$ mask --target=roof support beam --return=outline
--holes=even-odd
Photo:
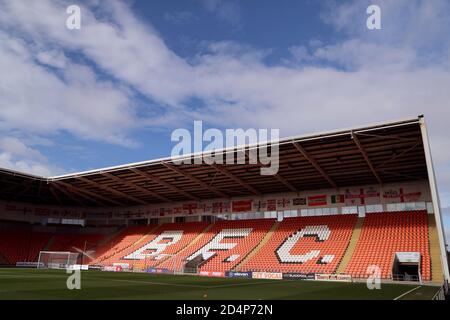
[[[62,201],[61,200],[57,194],[55,189],[50,185],[48,186],[49,190],[58,203],[59,205],[63,205]]]
[[[274,178],[288,188],[290,191],[294,192],[298,192],[297,188],[295,188],[292,184],[279,174],[278,173],[272,176],[274,177]],[[249,152],[247,151],[245,152],[247,159],[250,159]],[[257,164],[262,167],[263,165],[259,160],[258,158],[257,160]]]
[[[64,194],[70,199],[76,202],[82,206],[84,207],[85,205],[86,204],[75,197],[70,193],[65,190],[62,186],[60,186],[56,183],[50,183],[49,186],[50,190],[54,189],[59,191]],[[105,205],[103,203],[97,202],[95,200],[89,199],[89,200],[101,205]]]
[[[20,197],[21,196],[27,193],[32,187],[34,181],[31,181],[33,182],[23,185],[26,187],[22,190],[18,191],[15,195],[11,197],[11,201],[13,201]]]
[[[351,136],[352,138],[358,148],[360,152],[363,156],[366,162],[373,174],[377,180],[379,184],[382,184],[382,181],[380,177],[372,163],[367,153],[361,144],[359,139],[355,133],[353,132],[352,131]]]
[[[197,197],[191,194],[190,193],[176,187],[154,175],[147,173],[135,168],[131,168],[130,170],[139,175],[145,178],[155,182],[177,193],[179,193],[183,195],[192,200],[200,201],[198,200],[201,200]]]
[[[30,180],[28,181],[27,181],[20,183],[7,186],[6,188],[0,189],[0,193],[4,193],[11,192],[17,188],[24,187],[26,187],[36,181],[34,180]]]
[[[99,205],[106,206],[104,203],[100,202],[95,199],[98,199],[121,206],[124,206],[124,204],[118,201],[104,197],[96,193],[76,187],[62,181],[54,181],[54,183],[59,184],[74,192],[88,200],[98,203]],[[93,199],[91,198],[89,197],[93,197]]]
[[[212,164],[211,166],[215,168],[215,169],[223,174],[243,187],[255,195],[261,195],[261,193],[257,190],[244,181],[233,174],[223,166],[220,166],[216,164]]]
[[[101,184],[81,176],[76,178],[90,185],[106,191],[109,192],[113,193],[117,195],[125,198],[132,201],[143,205],[148,204],[146,201],[137,198],[133,196],[131,196],[125,193],[110,187]],[[120,181],[118,182],[122,183],[124,182]]]
[[[299,151],[306,160],[310,162],[313,167],[319,172],[321,176],[327,180],[330,185],[334,188],[337,188],[337,185],[325,171],[323,170],[315,159],[307,153],[305,149],[297,142],[293,142],[294,147]]]
[[[100,173],[104,176],[108,177],[108,178],[117,182],[128,186],[134,189],[142,192],[153,197],[165,202],[172,202],[172,200],[165,197],[153,191],[147,189],[143,187],[137,185],[124,179],[118,178],[118,177],[106,172],[105,172]],[[135,173],[141,172],[134,169],[130,169]]]
[[[273,175],[274,178],[287,187],[290,191],[294,192],[298,192],[298,189],[295,187],[288,181],[285,178],[278,174]]]
[[[420,177],[408,174],[394,172],[386,170],[381,169],[380,171],[386,174],[387,174],[400,177],[409,179],[416,180],[424,179],[424,177]]]
[[[212,186],[209,185],[201,180],[171,164],[167,163],[162,163],[162,165],[171,170],[198,184],[204,188],[217,195],[224,198],[229,198],[229,196],[225,193]]]
[[[385,165],[411,151],[415,149],[421,143],[417,142],[416,144],[409,148],[398,154],[393,155],[391,158],[383,162],[383,163],[376,167],[376,170],[380,170],[379,169],[384,167]]]

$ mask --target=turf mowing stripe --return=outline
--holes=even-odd
[[[207,287],[209,286],[197,285],[190,285],[166,283],[158,282],[142,281],[132,280],[128,280],[112,279],[104,278],[111,281],[122,282],[149,284],[162,285],[167,286],[186,287],[209,288]]]
[[[418,286],[406,292],[395,298],[394,299],[394,300],[398,300],[403,297],[412,292],[422,287],[423,286]]]
[[[239,283],[235,284],[215,285],[208,286],[202,285],[198,285],[176,284],[169,283],[155,282],[149,281],[127,280],[113,279],[109,279],[107,280],[121,282],[140,283],[151,284],[167,286],[186,287],[204,288],[207,289],[222,288],[226,287],[247,286],[257,285],[264,284],[270,284],[279,283],[278,281],[262,282],[257,282]]]

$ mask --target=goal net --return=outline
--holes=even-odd
[[[66,269],[72,266],[77,264],[79,253],[66,252],[44,251],[39,252],[39,258],[37,268],[52,269]]]

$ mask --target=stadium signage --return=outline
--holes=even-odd
[[[315,280],[320,281],[326,281],[345,282],[350,282],[352,281],[352,277],[350,275],[342,274],[316,274],[315,276]]]
[[[17,262],[16,265],[18,267],[38,267],[39,263],[37,262]],[[43,265],[42,262],[41,265]]]
[[[226,277],[235,278],[252,278],[252,272],[244,272],[228,271],[230,272],[226,272]]]
[[[315,280],[315,274],[313,273],[283,273],[283,279],[288,280]]]
[[[89,268],[89,266],[87,265],[83,265],[76,264],[68,266],[67,270],[88,270]]]
[[[119,266],[123,269],[129,269],[130,267],[129,263],[113,263],[113,265],[114,267]]]
[[[252,278],[255,279],[270,279],[279,280],[283,279],[283,277],[282,273],[264,272],[253,272],[252,274]]]
[[[247,212],[252,211],[252,200],[237,200],[232,202],[232,212]]]
[[[121,266],[104,266],[102,270],[102,271],[113,272],[122,272],[123,270]]]
[[[202,276],[211,277],[225,277],[225,272],[211,271],[200,271],[200,275]]]
[[[148,273],[159,273],[157,274],[165,273],[169,273],[169,270],[165,268],[154,268],[150,267],[152,268],[147,268],[146,271]]]
[[[102,266],[100,265],[89,265],[88,268],[90,270],[102,270]]]
[[[421,257],[420,252],[396,252],[395,255],[399,262],[406,263],[419,263],[421,259]]]

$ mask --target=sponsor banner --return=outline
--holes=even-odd
[[[307,205],[307,201],[306,197],[300,197],[298,198],[293,198],[292,201],[292,205],[295,206],[305,206]]]
[[[237,201],[232,201],[232,212],[247,212],[252,211],[252,200],[235,200]]]
[[[102,270],[102,266],[98,265],[89,265],[88,268],[90,270]]]
[[[253,210],[257,212],[267,211],[267,201],[261,200],[253,202]]]
[[[200,276],[213,277],[225,277],[225,272],[213,271],[200,271]]]
[[[156,273],[160,273],[158,274],[165,273],[169,273],[169,269],[163,268],[156,268]]]
[[[104,266],[102,269],[102,271],[113,272],[122,272],[123,270],[121,266]]]
[[[283,273],[283,279],[294,280],[315,280],[315,274],[313,273]]]
[[[230,211],[230,203],[228,202],[213,202],[212,207],[213,213],[229,213]]]
[[[113,265],[114,267],[119,266],[123,269],[129,269],[130,267],[129,263],[113,263]]]
[[[204,203],[203,205],[202,203],[200,207],[203,214],[212,214],[213,212],[212,204],[210,203]]]
[[[283,279],[283,275],[282,273],[264,272],[253,272],[252,274],[252,278],[255,279],[272,279],[279,280]]]
[[[308,199],[308,205],[311,206],[322,206],[327,205],[327,195],[317,195],[313,196],[309,196]]]
[[[315,274],[315,280],[322,281],[326,281],[345,282],[350,282],[352,281],[352,277],[350,275],[342,274]]]
[[[16,265],[18,267],[38,267],[39,262],[17,262]],[[43,263],[40,264],[43,265]]]
[[[396,256],[399,262],[406,263],[420,263],[421,257],[420,252],[396,252]]]
[[[165,268],[155,268],[149,267],[151,268],[147,268],[146,271],[148,273],[156,273],[160,274],[165,273],[163,274],[168,273],[169,273],[169,269]]]
[[[84,265],[74,264],[76,265],[72,265],[67,268],[69,270],[88,270],[89,268],[89,266],[88,265]]]
[[[268,200],[267,201],[267,211],[276,211],[276,199],[270,199]]]
[[[282,198],[277,200],[277,208],[278,210],[283,209],[289,208],[291,204],[291,200],[286,198]]]
[[[252,272],[245,272],[229,271],[230,272],[226,272],[225,276],[227,277],[234,278],[252,278]]]
[[[197,203],[187,203],[182,205],[183,213],[185,214],[189,214],[189,215],[197,213],[198,205]]]

